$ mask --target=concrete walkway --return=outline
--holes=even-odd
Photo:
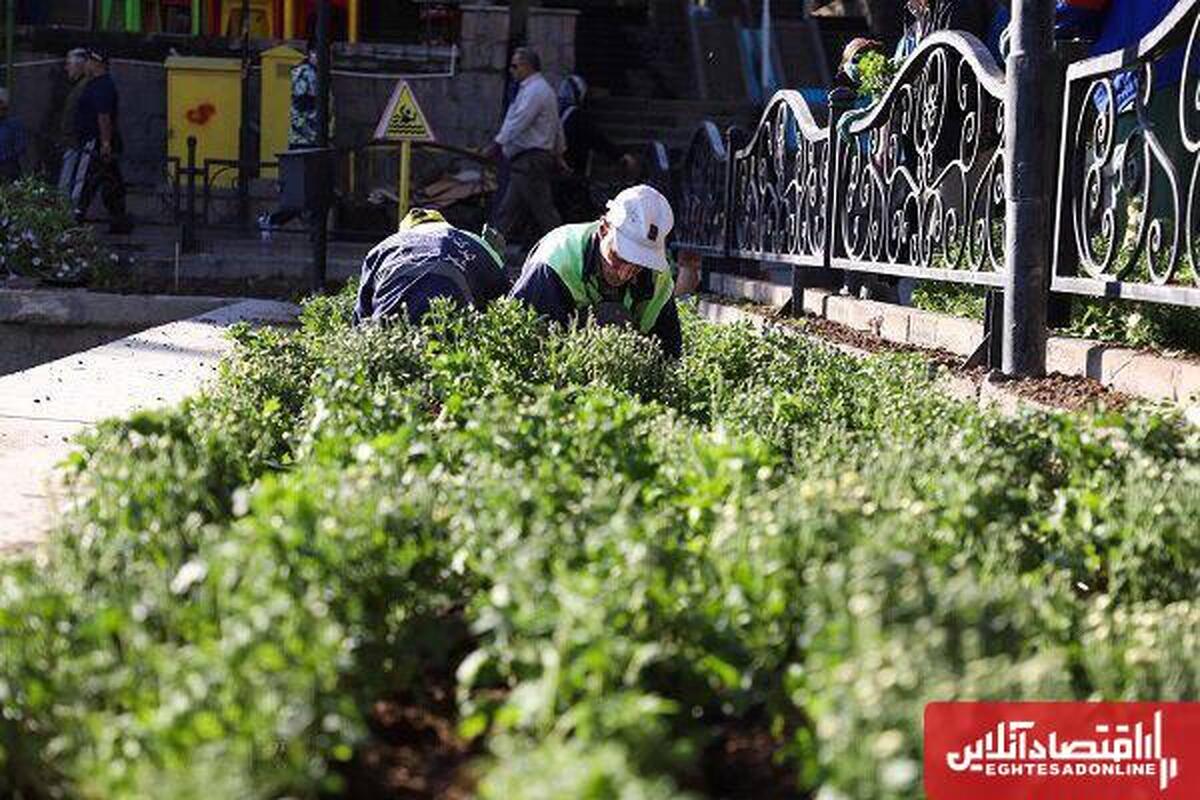
[[[102,419],[174,403],[195,392],[213,373],[220,358],[231,346],[224,330],[234,323],[285,324],[295,320],[298,309],[291,304],[268,301],[243,301],[182,321],[167,324],[0,379],[0,551],[41,542],[53,524],[56,499],[55,468],[71,451],[73,437]]]

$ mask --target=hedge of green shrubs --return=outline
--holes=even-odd
[[[789,335],[710,325],[685,314],[686,356],[675,365],[637,335],[610,328],[547,333],[525,308],[503,302],[481,315],[438,310],[425,326],[349,331],[348,294],[308,304],[300,330],[242,330],[215,386],[177,408],[103,424],[67,466],[78,500],[47,550],[0,566],[0,795],[26,797],[336,797],[372,735],[366,721],[373,701],[400,694],[422,698],[433,674],[452,677],[459,735],[479,743],[471,771],[481,798],[770,796],[755,774],[707,775],[732,740],[769,741],[774,761],[761,766],[795,794],[854,799],[920,797],[921,713],[927,700],[965,698],[1197,699],[1200,694],[1200,537],[1200,437],[1169,414],[1146,411],[1004,418],[942,398],[919,359],[890,357],[859,362]]]

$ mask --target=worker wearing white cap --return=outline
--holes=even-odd
[[[657,338],[667,356],[678,357],[682,350],[682,338],[666,241],[674,226],[674,216],[668,200],[652,186],[640,185],[622,191],[608,206],[606,214],[599,221],[561,226],[547,234],[531,251],[510,296],[528,303],[545,317],[564,325],[580,314],[594,313],[602,306],[615,309],[644,334]]]

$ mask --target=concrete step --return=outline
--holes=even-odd
[[[741,120],[753,117],[752,113],[731,112],[725,109],[686,111],[658,110],[652,102],[648,102],[647,108],[641,111],[630,109],[601,109],[593,111],[593,116],[602,123],[617,125],[633,125],[673,127],[681,123],[689,123],[703,119],[726,120]]]
[[[653,141],[660,141],[670,148],[686,146],[704,121],[699,119],[661,128],[653,127],[609,125],[600,122],[600,127],[614,142],[643,144]],[[713,120],[719,129],[723,131],[731,125],[749,129],[749,125],[740,120]]]
[[[756,110],[754,104],[743,101],[726,101],[716,100],[712,101],[689,99],[652,99],[637,97],[610,96],[595,100],[592,106],[597,113],[604,111],[626,111],[640,112],[645,111],[651,104],[655,112],[662,112],[696,114],[742,114]]]

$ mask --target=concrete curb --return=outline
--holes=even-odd
[[[1150,400],[1200,404],[1200,363],[1171,358],[1095,341],[1055,336],[1048,343],[1047,370],[1067,375],[1093,378],[1109,389]],[[964,357],[969,356],[983,339],[982,324],[972,320],[874,301],[836,295],[820,289],[805,289],[804,310],[808,314],[874,334],[887,341],[929,349],[940,349]],[[714,294],[779,307],[790,301],[791,288],[759,281],[713,273],[708,276],[708,289]]]
[[[294,305],[270,301],[223,302],[227,305],[187,319],[152,328],[105,345],[0,378],[0,475],[4,475],[5,491],[0,493],[0,551],[39,544],[54,524],[60,493],[56,482],[57,466],[74,449],[73,438],[103,419],[171,405],[196,392],[213,375],[221,359],[233,345],[224,332],[232,323],[273,324],[293,322],[300,310]]]
[[[199,315],[239,302],[240,298],[160,295],[128,295],[94,292],[82,289],[0,289],[0,323],[47,325],[69,327],[147,328]]]

